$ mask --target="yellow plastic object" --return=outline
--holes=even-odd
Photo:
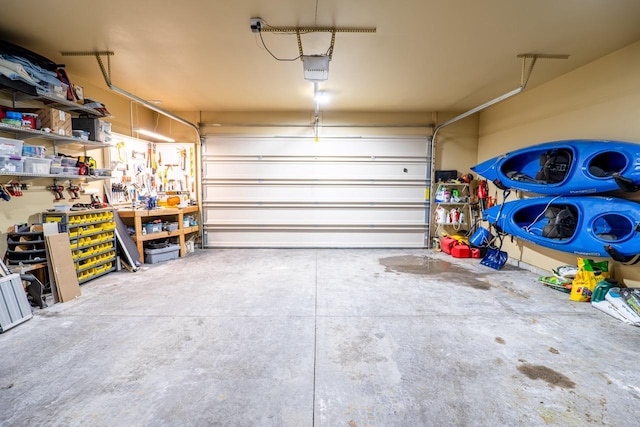
[[[585,259],[578,257],[578,271],[575,278],[572,283],[570,298],[570,300],[582,302],[589,302],[598,282],[608,277],[608,262],[605,261],[597,263],[589,259]]]
[[[166,202],[168,206],[175,206],[179,205],[181,200],[179,196],[170,196],[169,198],[168,196]]]

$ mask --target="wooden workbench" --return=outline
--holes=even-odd
[[[116,211],[125,224],[134,227],[135,233],[132,237],[136,243],[140,256],[141,263],[144,263],[144,249],[143,242],[178,237],[180,248],[180,258],[186,254],[185,235],[199,232],[199,225],[196,226],[184,227],[184,218],[185,214],[198,214],[198,206],[190,206],[185,208],[161,208],[149,210],[143,209],[131,210],[133,209],[121,208]],[[178,222],[178,229],[174,231],[163,231],[147,234],[143,234],[143,224],[152,222],[157,219],[161,219],[164,222]]]

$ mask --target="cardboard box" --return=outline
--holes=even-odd
[[[52,108],[46,108],[37,110],[38,117],[40,121],[40,129],[51,128],[51,133],[71,137],[72,135],[72,124],[71,115],[66,112]]]

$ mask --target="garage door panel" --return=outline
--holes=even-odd
[[[389,157],[393,158],[404,157],[422,157],[426,156],[425,138],[328,138],[316,143],[312,138],[245,137],[216,137],[215,143],[210,143],[215,136],[209,136],[204,154],[208,156],[250,156],[256,158],[274,156],[290,157],[323,156]]]
[[[223,224],[232,225],[236,224],[259,225],[271,224],[292,225],[308,225],[312,226],[329,224],[350,225],[354,224],[372,226],[380,225],[413,224],[422,224],[423,219],[423,209],[419,206],[412,208],[382,207],[374,208],[364,207],[359,209],[349,208],[336,208],[317,206],[308,206],[300,205],[296,207],[284,208],[266,208],[258,206],[252,207],[226,208],[210,208],[206,210],[205,222],[210,225],[218,225]]]
[[[217,186],[205,186],[203,193],[204,200],[220,202],[241,202],[243,201],[252,202],[299,200],[309,196],[312,192],[311,186],[277,186],[255,185],[219,185]]]
[[[313,202],[335,202],[348,201],[372,203],[391,202],[397,203],[406,202],[413,202],[424,197],[425,191],[424,184],[409,186],[382,187],[378,186],[304,186],[300,185],[278,186],[258,185],[252,186],[248,185],[204,186],[204,199],[219,202],[236,202],[240,201],[255,202],[285,202],[290,201]]]
[[[211,247],[309,247],[352,248],[354,240],[359,242],[357,247],[366,248],[376,248],[389,247],[389,241],[395,242],[395,247],[418,248],[423,247],[424,243],[416,231],[393,231],[383,232],[379,230],[363,231],[348,230],[348,232],[323,230],[313,231],[243,231],[223,230],[214,232],[208,231],[205,236]]]
[[[215,176],[219,179],[242,179],[252,178],[256,179],[306,180],[339,179],[346,180],[350,179],[369,180],[424,180],[426,169],[424,165],[408,164],[394,164],[374,162],[365,163],[339,162],[275,162],[265,161],[249,162],[239,161],[229,162],[213,161],[206,164],[205,176]]]
[[[258,247],[424,247],[428,231],[429,206],[425,201],[425,190],[430,182],[427,151],[429,146],[427,138],[351,138],[322,140],[319,144],[308,138],[285,138],[208,136],[205,142],[203,162],[203,202],[205,242],[206,247],[234,246]]]

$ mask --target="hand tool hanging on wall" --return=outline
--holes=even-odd
[[[146,159],[146,153],[143,151],[136,151],[134,150],[133,149],[131,158],[134,159],[142,159],[142,160]]]
[[[119,162],[124,163],[126,163],[126,145],[124,141],[119,141],[116,145],[118,157]]]
[[[23,196],[23,187],[25,191],[27,189],[26,184],[22,184],[17,182],[11,182],[6,186],[6,190],[14,197],[18,197]]]
[[[73,185],[70,180],[68,188],[67,189],[71,194],[72,195],[71,199],[79,199],[79,195],[80,187],[76,185]]]
[[[154,142],[152,145],[151,164],[152,174],[155,174],[157,170],[156,148],[156,144]]]
[[[60,185],[58,185],[56,180],[54,178],[54,182],[52,186],[47,187],[47,189],[53,192],[56,196],[55,201],[64,200],[63,192],[64,190],[64,186]]]
[[[187,153],[186,149],[178,149],[179,157],[179,163],[181,170],[186,171],[186,161]]]
[[[189,151],[189,158],[190,168],[189,175],[192,179],[191,184],[191,193],[195,193],[195,161],[194,148],[190,146]]]
[[[9,201],[11,200],[11,195],[7,189],[4,185],[0,184],[0,200]]]

